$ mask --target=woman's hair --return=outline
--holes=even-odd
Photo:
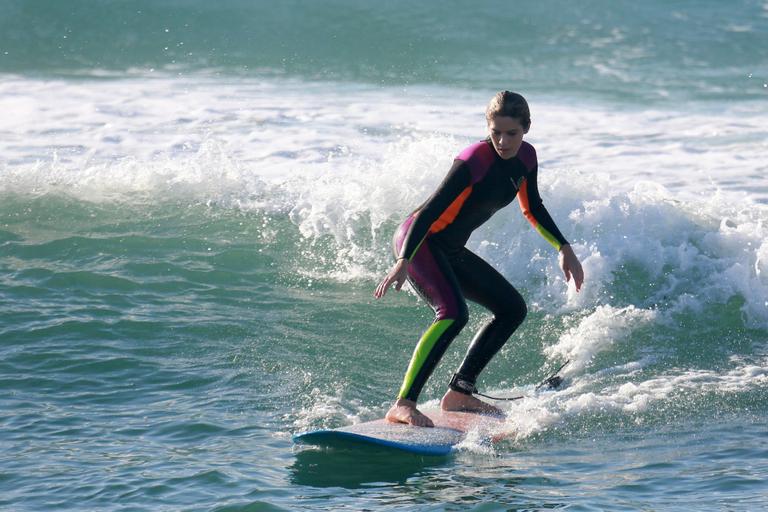
[[[488,122],[495,117],[500,116],[505,116],[517,119],[526,130],[530,127],[531,122],[529,106],[524,97],[520,94],[508,91],[500,91],[492,98],[487,107],[486,112],[486,118]]]

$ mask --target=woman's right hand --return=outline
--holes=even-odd
[[[400,258],[396,263],[384,279],[378,285],[374,293],[374,297],[378,299],[384,296],[394,282],[396,291],[400,291],[407,278],[408,260],[404,258]]]

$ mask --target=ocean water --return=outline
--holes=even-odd
[[[634,2],[444,2],[262,1],[71,2],[0,0],[0,509],[5,510],[654,510],[759,510],[768,508],[768,68],[768,4],[764,1]],[[585,266],[586,284],[580,293],[562,279],[553,250],[529,226],[514,204],[496,214],[468,243],[519,288],[529,305],[529,317],[480,378],[482,391],[527,397],[506,405],[508,439],[492,447],[469,440],[450,458],[419,457],[372,450],[355,453],[296,448],[291,433],[373,419],[383,415],[395,395],[416,340],[433,315],[411,290],[374,300],[372,290],[391,264],[390,237],[401,219],[433,191],[460,150],[485,135],[483,108],[493,93],[502,88],[521,91],[531,103],[533,126],[527,138],[539,151],[541,196]],[[435,405],[485,313],[470,304],[470,321],[426,386],[422,401]],[[568,359],[562,391],[534,393],[534,385]]]

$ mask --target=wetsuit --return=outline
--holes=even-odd
[[[464,247],[472,232],[517,196],[524,215],[539,233],[557,249],[567,242],[543,205],[537,186],[537,159],[534,147],[524,141],[515,157],[505,160],[498,156],[489,139],[469,146],[459,154],[443,182],[431,197],[411,214],[394,235],[394,249],[397,257],[409,259],[408,280],[436,313],[435,320],[420,339],[414,351],[398,397],[416,401],[423,387],[450,343],[467,323],[468,313],[465,298],[484,306],[493,313],[493,318],[477,332],[458,371],[451,380],[450,388],[468,394],[472,393],[478,375],[525,318],[527,310],[524,300],[514,287],[490,265]]]

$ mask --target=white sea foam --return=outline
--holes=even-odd
[[[508,419],[501,431],[512,434],[508,438],[518,441],[543,431],[573,422],[576,418],[607,414],[616,417],[623,417],[641,423],[652,408],[658,408],[679,400],[688,400],[692,397],[720,396],[725,398],[729,395],[736,397],[745,392],[768,389],[768,361],[747,362],[735,359],[733,367],[724,371],[693,369],[672,371],[646,379],[642,378],[641,363],[628,364],[618,368],[605,370],[575,381],[566,389],[553,393],[545,393],[520,400],[506,410]],[[628,381],[618,384],[608,384],[601,381],[608,374],[622,374]]]
[[[155,173],[164,170],[152,162],[199,156],[201,147],[213,141],[247,174],[281,183],[290,180],[313,180],[334,171],[340,182],[356,174],[386,174],[398,190],[422,197],[427,191],[413,185],[414,172],[429,176],[425,183],[431,186],[442,177],[450,160],[466,144],[484,135],[483,107],[492,91],[474,92],[435,88],[391,88],[288,80],[157,77],[116,80],[69,81],[41,80],[5,76],[0,85],[0,106],[6,114],[0,121],[0,161],[8,167],[52,161],[57,154],[59,163],[76,174],[101,161],[113,166],[128,157],[137,163],[121,169],[133,173]],[[610,176],[611,188],[631,189],[640,179],[663,185],[674,194],[690,197],[720,189],[747,191],[753,199],[768,200],[768,191],[762,178],[768,166],[762,157],[768,148],[768,128],[763,121],[767,112],[764,104],[735,104],[710,111],[704,106],[675,111],[640,111],[595,104],[574,105],[561,99],[531,96],[534,123],[529,138],[537,147],[543,171],[551,174],[568,169],[580,169],[588,186],[596,173]],[[410,155],[398,155],[404,138],[417,144]],[[184,180],[183,165],[173,171]],[[38,174],[47,172],[44,166],[36,168]]]
[[[315,387],[307,397],[310,403],[291,416],[294,432],[301,432],[321,428],[332,428],[378,418],[378,411],[367,406],[358,400],[345,397],[343,391],[339,389],[333,395],[325,393]]]
[[[338,248],[332,266],[299,270],[331,279],[370,277],[388,265],[390,226],[431,194],[455,156],[465,145],[484,136],[483,106],[491,92],[471,92],[424,87],[407,89],[331,83],[203,77],[68,81],[52,81],[7,77],[0,83],[0,107],[11,114],[0,119],[0,192],[27,194],[67,194],[87,201],[104,201],[183,197],[228,207],[286,213],[309,243],[332,236]],[[643,300],[631,299],[640,312],[664,304],[660,318],[739,295],[745,299],[742,309],[748,325],[768,325],[768,189],[765,181],[768,132],[765,105],[748,104],[720,105],[716,117],[704,105],[676,111],[642,111],[595,104],[572,105],[559,98],[531,97],[534,124],[528,139],[537,146],[541,166],[540,186],[546,205],[582,259],[588,280],[581,294],[565,284],[552,250],[525,222],[514,205],[500,213],[474,235],[469,244],[524,290],[533,309],[548,312],[592,310],[600,306],[624,308],[613,296],[622,279],[646,279],[652,284]]]
[[[553,359],[570,360],[569,364],[562,375],[566,377],[583,372],[598,353],[610,349],[615,343],[620,343],[627,338],[638,325],[651,323],[657,315],[655,311],[645,310],[631,306],[619,308],[606,305],[599,306],[589,315],[581,320],[579,324],[561,335],[557,343],[545,349],[545,354]]]

